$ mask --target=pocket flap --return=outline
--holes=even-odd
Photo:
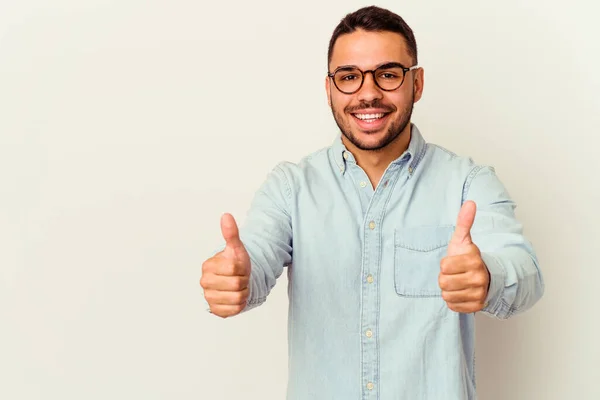
[[[395,229],[394,250],[395,288],[398,295],[409,297],[437,297],[442,296],[438,281],[441,260],[446,256],[448,244],[454,231],[454,226],[422,226],[418,227]]]

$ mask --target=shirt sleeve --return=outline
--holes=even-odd
[[[537,257],[532,245],[523,234],[523,225],[517,220],[514,212],[516,205],[495,173],[494,167],[477,166],[469,175],[464,188],[463,201],[472,200],[477,204],[476,217],[471,232],[473,242],[480,249],[482,258],[490,273],[490,286],[485,306],[482,312],[501,319],[505,319],[530,309],[544,294],[544,282]]]
[[[282,165],[278,164],[270,173],[254,195],[244,222],[239,227],[240,238],[248,253],[251,261],[251,273],[249,285],[249,295],[246,306],[242,313],[257,307],[265,302],[270,292],[283,272],[284,267],[292,262],[292,227],[289,209],[289,201],[291,197],[291,189]],[[225,243],[223,239],[213,254],[224,249]]]

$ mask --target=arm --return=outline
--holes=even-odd
[[[243,313],[260,305],[265,302],[268,295],[282,273],[285,266],[291,263],[292,244],[292,233],[291,218],[289,212],[288,202],[291,197],[290,187],[283,169],[278,164],[268,175],[266,179],[255,194],[244,222],[239,230],[239,236],[249,256],[251,263],[251,268],[249,284],[249,294]],[[224,240],[215,252],[222,251],[225,247]]]
[[[491,167],[476,167],[468,177],[463,192],[463,201],[472,200],[477,204],[477,215],[471,231],[473,241],[480,249],[482,258],[490,274],[490,283],[485,306],[482,311],[498,318],[505,319],[528,310],[542,297],[544,290],[544,281],[535,252],[530,242],[524,237],[522,225],[516,218],[514,212],[516,205]]]

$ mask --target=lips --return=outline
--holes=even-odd
[[[385,116],[385,113],[371,113],[367,114],[363,113],[357,113],[352,115],[363,121],[369,122],[373,122],[374,120],[379,119]]]
[[[368,110],[370,111],[362,111],[355,113],[351,113],[353,119],[356,123],[362,130],[369,131],[377,130],[384,126],[387,120],[390,113],[378,110],[374,111]]]

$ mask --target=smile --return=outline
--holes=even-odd
[[[357,113],[352,115],[355,117],[363,121],[368,122],[373,122],[384,117],[387,114],[383,113],[365,114],[363,114]]]

